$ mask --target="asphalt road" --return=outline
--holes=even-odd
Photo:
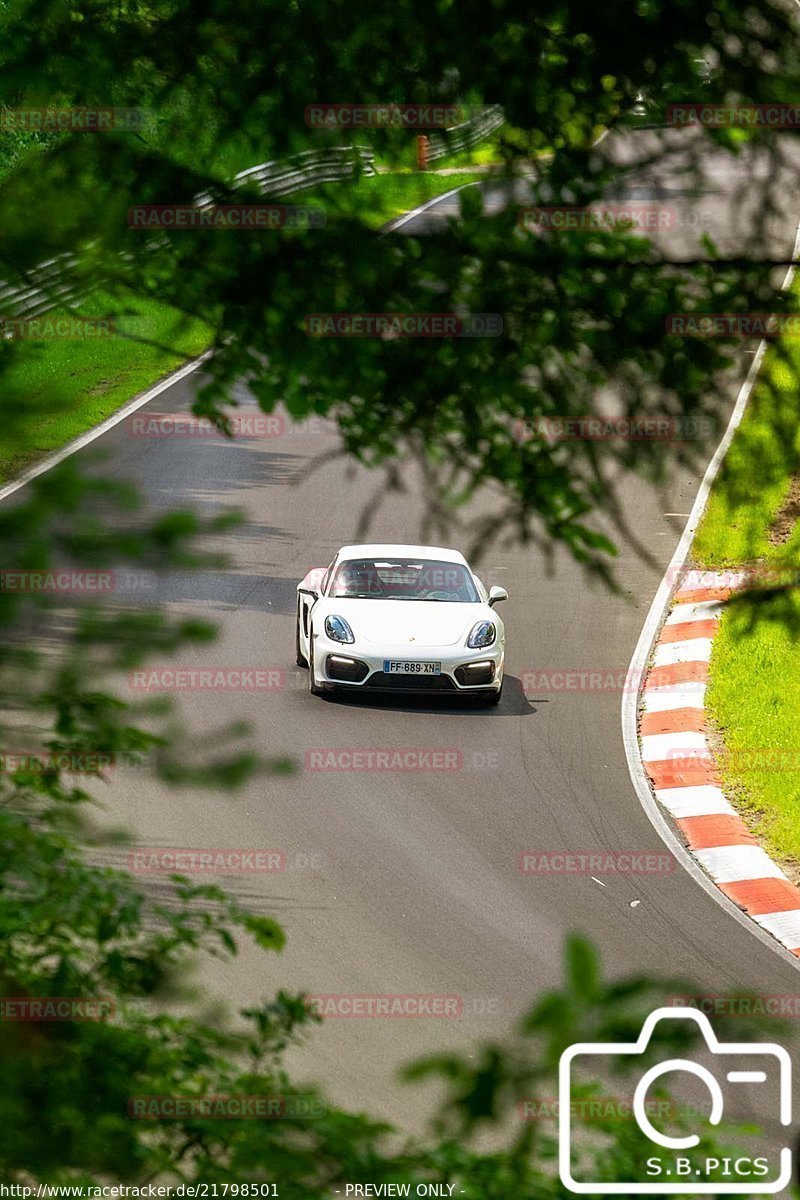
[[[518,856],[525,851],[666,853],[631,785],[620,734],[620,692],[523,691],[525,672],[601,668],[624,674],[655,590],[680,534],[703,471],[680,470],[660,492],[630,474],[617,481],[623,511],[636,535],[651,548],[658,565],[647,565],[629,544],[620,547],[617,596],[590,582],[564,552],[556,551],[551,572],[537,549],[488,547],[480,572],[486,583],[507,586],[507,694],[498,710],[481,711],[398,700],[342,703],[312,698],[305,691],[306,674],[294,665],[293,625],[296,581],[312,566],[327,564],[338,545],[354,540],[356,520],[366,505],[374,508],[369,541],[415,541],[423,511],[418,489],[381,497],[377,478],[338,459],[308,466],[337,443],[325,425],[291,428],[278,437],[237,439],[135,438],[125,421],[101,440],[111,459],[99,469],[137,483],[152,510],[188,505],[210,514],[234,504],[247,513],[246,524],[226,540],[231,569],[161,579],[158,594],[173,610],[213,618],[221,629],[216,645],[182,654],[183,666],[274,666],[285,671],[286,686],[270,692],[187,692],[179,697],[182,714],[202,739],[227,720],[248,719],[256,745],[269,754],[296,756],[301,768],[294,777],[263,778],[233,796],[166,790],[132,771],[119,772],[104,794],[111,820],[132,828],[137,846],[276,847],[285,851],[290,867],[281,873],[232,876],[228,886],[257,910],[278,916],[288,930],[288,948],[280,958],[247,949],[231,967],[211,963],[197,980],[204,992],[244,1006],[287,986],[327,994],[429,994],[464,998],[463,1016],[448,1018],[331,1020],[291,1060],[298,1073],[322,1081],[337,1101],[418,1127],[430,1097],[395,1083],[397,1065],[428,1049],[469,1048],[477,1038],[503,1035],[537,992],[558,982],[564,935],[576,929],[595,939],[612,974],[667,971],[693,978],[709,994],[744,987],[763,993],[800,993],[797,966],[743,929],[681,868],[627,877],[520,873]],[[735,159],[718,151],[704,159],[705,181],[698,198],[688,197],[684,169],[694,139],[683,135],[668,166],[633,169],[626,195],[638,200],[671,196],[686,211],[698,212],[724,245],[753,248],[752,224],[760,224],[770,252],[787,256],[793,240],[800,153],[788,145],[780,168],[758,152]],[[316,748],[457,749],[460,767],[446,771],[325,771],[305,769],[306,753]],[[188,377],[141,411],[186,412],[197,377]],[[656,135],[641,133],[604,148],[630,164],[648,151]],[[666,234],[665,253],[688,257],[697,230],[684,224]],[[432,231],[454,205],[451,199],[404,226],[405,232]],[[505,202],[500,189],[488,184],[489,206]],[[731,377],[731,402],[741,380]]]

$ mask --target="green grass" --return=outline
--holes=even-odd
[[[512,147],[516,156],[526,158],[531,154],[528,134],[524,131],[517,129],[506,124],[494,131],[489,138],[470,148],[450,154],[432,163],[431,168],[436,169],[460,166],[495,164],[501,165],[505,162],[503,150],[508,154]],[[547,153],[546,148],[541,148],[536,155]]]
[[[487,179],[484,173],[467,171],[456,176],[447,176],[424,172],[395,172],[360,178],[354,182],[343,181],[303,190],[281,200],[281,203],[312,206],[319,205],[325,209],[329,220],[334,220],[338,217],[357,217],[369,228],[378,230],[388,221],[448,191],[467,183]]]
[[[471,148],[447,155],[430,163],[430,169],[437,170],[444,168],[497,164],[502,164],[503,160],[496,141],[492,140],[475,145]]]
[[[726,750],[717,756],[725,790],[761,842],[798,877],[800,871],[800,591],[760,589],[741,595],[726,608],[713,646],[707,710]],[[780,545],[772,544],[768,535],[786,498],[792,477],[800,471],[800,344],[790,339],[770,347],[746,412],[715,484],[693,548],[694,562],[706,567],[761,566],[786,579],[779,567],[800,571],[800,522],[786,527],[787,539]]]
[[[114,336],[30,341],[23,339],[0,343],[0,353],[6,357],[3,373],[3,434],[0,440],[0,482],[12,479],[38,458],[61,447],[117,410],[121,405],[209,347],[212,332],[203,321],[192,319],[161,303],[132,296],[121,301],[96,293],[78,306],[83,316],[100,317],[116,314]],[[446,176],[410,173],[375,176],[306,190],[286,199],[288,203],[325,205],[331,220],[340,215],[360,215],[368,227],[378,229],[387,221],[461,184],[484,177],[475,173]],[[46,315],[53,319],[68,315],[58,308]]]
[[[773,546],[768,539],[770,527],[786,495],[791,475],[800,469],[800,341],[788,339],[769,349],[745,414],[718,477],[694,543],[693,553],[697,562],[710,566],[738,564],[754,560],[797,559],[800,552],[800,527],[783,546]],[[793,293],[800,298],[800,288]]]
[[[791,593],[739,600],[726,611],[713,645],[710,684],[707,696],[708,710],[728,753],[717,757],[725,791],[765,847],[800,875],[800,643],[796,634],[800,628],[800,594]]]
[[[3,374],[3,434],[0,444],[0,479],[7,481],[39,457],[62,446],[115,411],[128,400],[204,350],[211,342],[211,331],[203,322],[188,317],[165,305],[150,300],[134,298],[114,302],[97,293],[78,306],[83,316],[103,317],[115,312],[115,335],[102,337],[32,341],[21,339],[2,344],[2,351],[10,360]],[[56,318],[65,314],[57,309],[46,316]],[[135,339],[146,339],[160,344],[151,345]]]

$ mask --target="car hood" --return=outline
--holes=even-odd
[[[410,653],[420,647],[452,645],[465,640],[476,621],[493,617],[493,610],[483,603],[452,603],[436,601],[379,600],[323,598],[319,603],[320,617],[335,613],[345,618],[350,625],[356,641],[395,646],[408,645]]]

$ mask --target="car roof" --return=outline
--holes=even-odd
[[[467,564],[464,556],[455,550],[441,547],[404,544],[355,544],[341,547],[337,555],[337,560],[360,558],[409,558],[432,559]]]

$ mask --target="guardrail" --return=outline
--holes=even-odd
[[[9,317],[35,317],[62,303],[77,299],[85,292],[70,273],[77,261],[73,254],[65,253],[43,263],[28,272],[28,280],[23,283],[14,285],[0,285],[0,314]]]
[[[238,173],[232,181],[233,189],[254,183],[264,196],[279,198],[309,187],[363,175],[372,176],[376,174],[374,151],[364,145],[304,151],[288,160],[263,163]],[[73,275],[77,260],[74,254],[66,253],[46,261],[29,271],[25,283],[0,285],[0,317],[37,317],[60,304],[85,298],[92,289]],[[498,105],[493,105],[474,117],[442,134],[429,134],[428,162],[477,145],[504,123],[503,109]],[[204,207],[215,203],[208,192],[195,196],[194,203]]]
[[[254,183],[263,195],[276,198],[320,184],[339,181],[361,175],[376,175],[374,151],[367,147],[353,146],[305,151],[284,162],[275,161],[259,164],[237,174],[232,183],[233,189]],[[61,304],[85,298],[93,290],[73,276],[77,260],[74,254],[65,253],[40,264],[28,272],[26,282],[12,285],[0,285],[0,316],[34,318]],[[208,192],[194,197],[194,203],[201,208],[213,204],[213,199]]]
[[[442,133],[431,133],[427,135],[428,140],[427,159],[428,163],[457,152],[468,149],[486,139],[493,132],[505,123],[505,115],[500,105],[492,105],[465,122]]]
[[[268,162],[238,173],[233,180],[235,188],[255,181],[264,194],[273,197],[284,196],[307,187],[341,180],[359,175],[371,176],[376,174],[374,150],[363,146],[352,146],[302,152],[286,162]]]

